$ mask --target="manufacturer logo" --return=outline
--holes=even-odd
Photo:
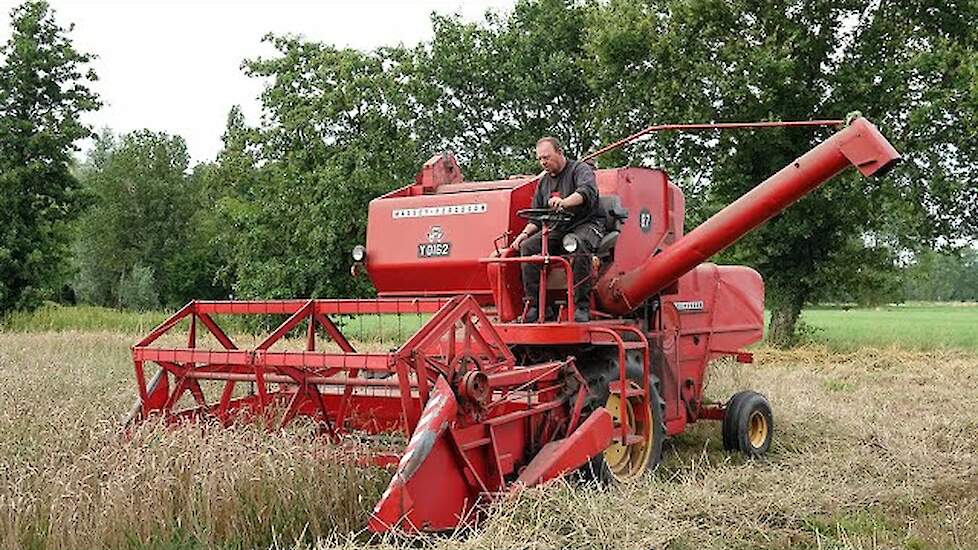
[[[441,226],[435,225],[429,229],[427,236],[427,243],[418,243],[418,258],[441,257],[450,256],[451,243],[444,242],[444,232]]]
[[[674,302],[675,308],[680,312],[699,312],[704,311],[705,307],[703,300],[698,300],[696,301],[690,301]]]
[[[400,209],[396,209],[392,211],[392,219],[398,219],[460,215],[479,214],[487,212],[487,203],[472,203],[468,204],[452,205],[431,207]]]

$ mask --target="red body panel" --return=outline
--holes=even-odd
[[[601,196],[617,195],[628,212],[628,217],[623,226],[616,245],[613,266],[606,272],[605,277],[614,277],[632,271],[658,250],[664,249],[683,234],[683,224],[685,209],[684,197],[680,189],[669,181],[665,172],[661,170],[637,167],[597,170],[596,177]]]
[[[764,322],[764,286],[760,275],[752,269],[740,266],[719,266],[706,262],[679,279],[676,292],[663,298],[663,334],[674,335],[666,351],[667,367],[659,373],[663,395],[667,408],[667,431],[671,434],[682,433],[687,422],[696,420],[699,415],[705,373],[710,361],[720,356],[728,355],[762,339]]]
[[[381,297],[471,294],[484,304],[491,302],[491,292],[485,266],[478,261],[493,252],[495,238],[519,232],[526,224],[515,215],[517,210],[529,207],[536,186],[524,180],[499,181],[496,187],[482,185],[474,187],[475,191],[415,195],[402,191],[371,201],[369,208],[366,265],[370,277]],[[430,249],[430,256],[419,252],[419,245]],[[499,245],[505,247],[508,238]]]

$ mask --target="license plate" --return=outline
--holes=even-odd
[[[418,245],[418,258],[442,257],[449,256],[450,252],[450,243],[423,243]]]

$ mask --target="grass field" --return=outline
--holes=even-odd
[[[909,304],[870,309],[842,308],[812,308],[804,311],[800,320],[808,327],[807,338],[815,343],[824,343],[834,350],[851,350],[863,347],[896,347],[915,350],[935,350],[952,348],[978,350],[978,304]]]
[[[350,468],[352,450],[332,447],[300,424],[284,433],[267,433],[255,427],[162,429],[151,425],[124,439],[118,429],[132,402],[134,393],[128,347],[143,329],[124,317],[110,330],[86,312],[87,330],[72,330],[61,317],[75,315],[71,310],[45,314],[50,324],[39,331],[35,319],[19,319],[0,336],[0,549],[339,547],[364,545],[448,548],[910,548],[919,549],[978,548],[978,354],[972,335],[978,308],[922,306],[909,313],[917,322],[901,322],[897,311],[813,310],[804,316],[822,342],[786,352],[759,346],[755,365],[721,364],[711,372],[708,396],[722,400],[738,389],[753,388],[769,396],[775,411],[776,440],[768,459],[748,462],[723,453],[716,424],[703,423],[667,444],[665,464],[649,479],[636,485],[603,490],[559,483],[525,492],[501,504],[475,532],[422,540],[372,540],[359,529],[387,480],[385,472]],[[919,337],[928,318],[943,328]]]
[[[50,303],[30,313],[15,313],[0,323],[0,329],[10,332],[74,331],[123,333],[143,336],[168,318],[174,312],[133,312],[93,306],[65,307]],[[399,315],[348,315],[330,316],[348,338],[375,343],[397,342],[402,343],[421,326],[431,314],[403,314]],[[223,328],[234,334],[266,334],[286,319],[286,315],[226,315],[213,315],[214,320]]]

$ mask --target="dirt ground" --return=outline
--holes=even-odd
[[[606,489],[558,483],[526,491],[502,504],[474,531],[423,540],[370,540],[360,529],[386,481],[384,472],[353,470],[348,459],[304,428],[271,435],[258,428],[162,430],[149,425],[130,438],[120,438],[118,427],[133,401],[134,389],[128,351],[132,336],[104,332],[0,333],[0,548],[237,548],[311,546],[410,545],[461,548],[978,548],[978,354],[962,351],[927,352],[869,349],[837,354],[822,348],[757,351],[755,365],[719,364],[711,372],[708,395],[720,400],[749,387],[767,395],[774,408],[776,430],[773,449],[765,460],[748,461],[723,453],[717,424],[704,423],[666,444],[666,461],[652,477],[635,485]]]

